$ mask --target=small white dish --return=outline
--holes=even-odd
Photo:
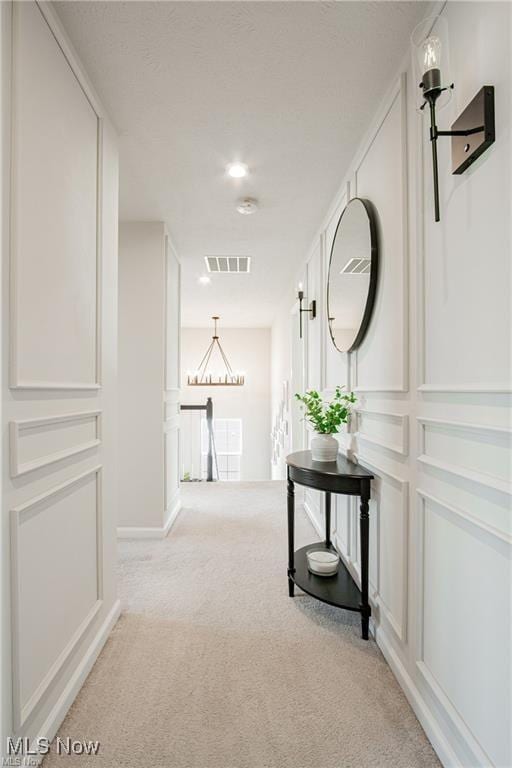
[[[308,569],[316,575],[325,576],[331,576],[337,573],[340,558],[336,552],[329,550],[312,550],[307,553]]]

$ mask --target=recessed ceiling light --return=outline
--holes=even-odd
[[[253,198],[242,198],[237,201],[236,210],[241,214],[246,215],[250,215],[256,212],[258,205],[258,201]]]
[[[233,178],[242,178],[248,175],[249,170],[247,165],[243,163],[239,162],[232,162],[226,166],[226,171],[229,176]]]
[[[210,283],[211,281],[211,279],[206,275],[202,275],[201,277],[200,275],[198,282],[203,285],[206,285]]]

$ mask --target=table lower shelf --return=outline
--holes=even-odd
[[[341,560],[336,574],[328,577],[318,576],[310,572],[308,568],[306,553],[312,550],[332,550],[333,548],[321,543],[308,545],[296,551],[294,557],[295,574],[290,575],[296,585],[303,591],[313,597],[333,606],[352,611],[361,612],[361,605],[362,599],[360,591],[346,567]]]

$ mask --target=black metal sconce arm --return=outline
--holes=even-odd
[[[485,131],[485,126],[480,126],[475,128],[466,130],[445,131],[441,131],[437,130],[436,132],[436,136],[468,136],[479,133]]]
[[[310,319],[316,319],[316,300],[312,300],[310,303],[309,308],[303,308],[302,305],[304,298],[304,294],[302,290],[298,291],[299,307],[299,335],[302,340],[303,335],[302,316],[303,312],[310,313]]]

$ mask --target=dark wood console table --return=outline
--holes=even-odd
[[[330,605],[361,613],[362,637],[367,640],[371,610],[368,599],[369,525],[369,502],[373,475],[362,467],[350,461],[339,454],[336,462],[317,462],[312,460],[310,450],[291,454],[286,458],[288,485],[288,584],[290,597],[294,597],[294,585],[298,586],[302,591]],[[360,496],[361,589],[359,589],[341,559],[336,575],[327,577],[317,576],[308,570],[306,553],[313,549],[334,549],[330,539],[331,519],[331,493]],[[325,492],[325,544],[314,543],[295,551],[294,542],[295,483]]]

